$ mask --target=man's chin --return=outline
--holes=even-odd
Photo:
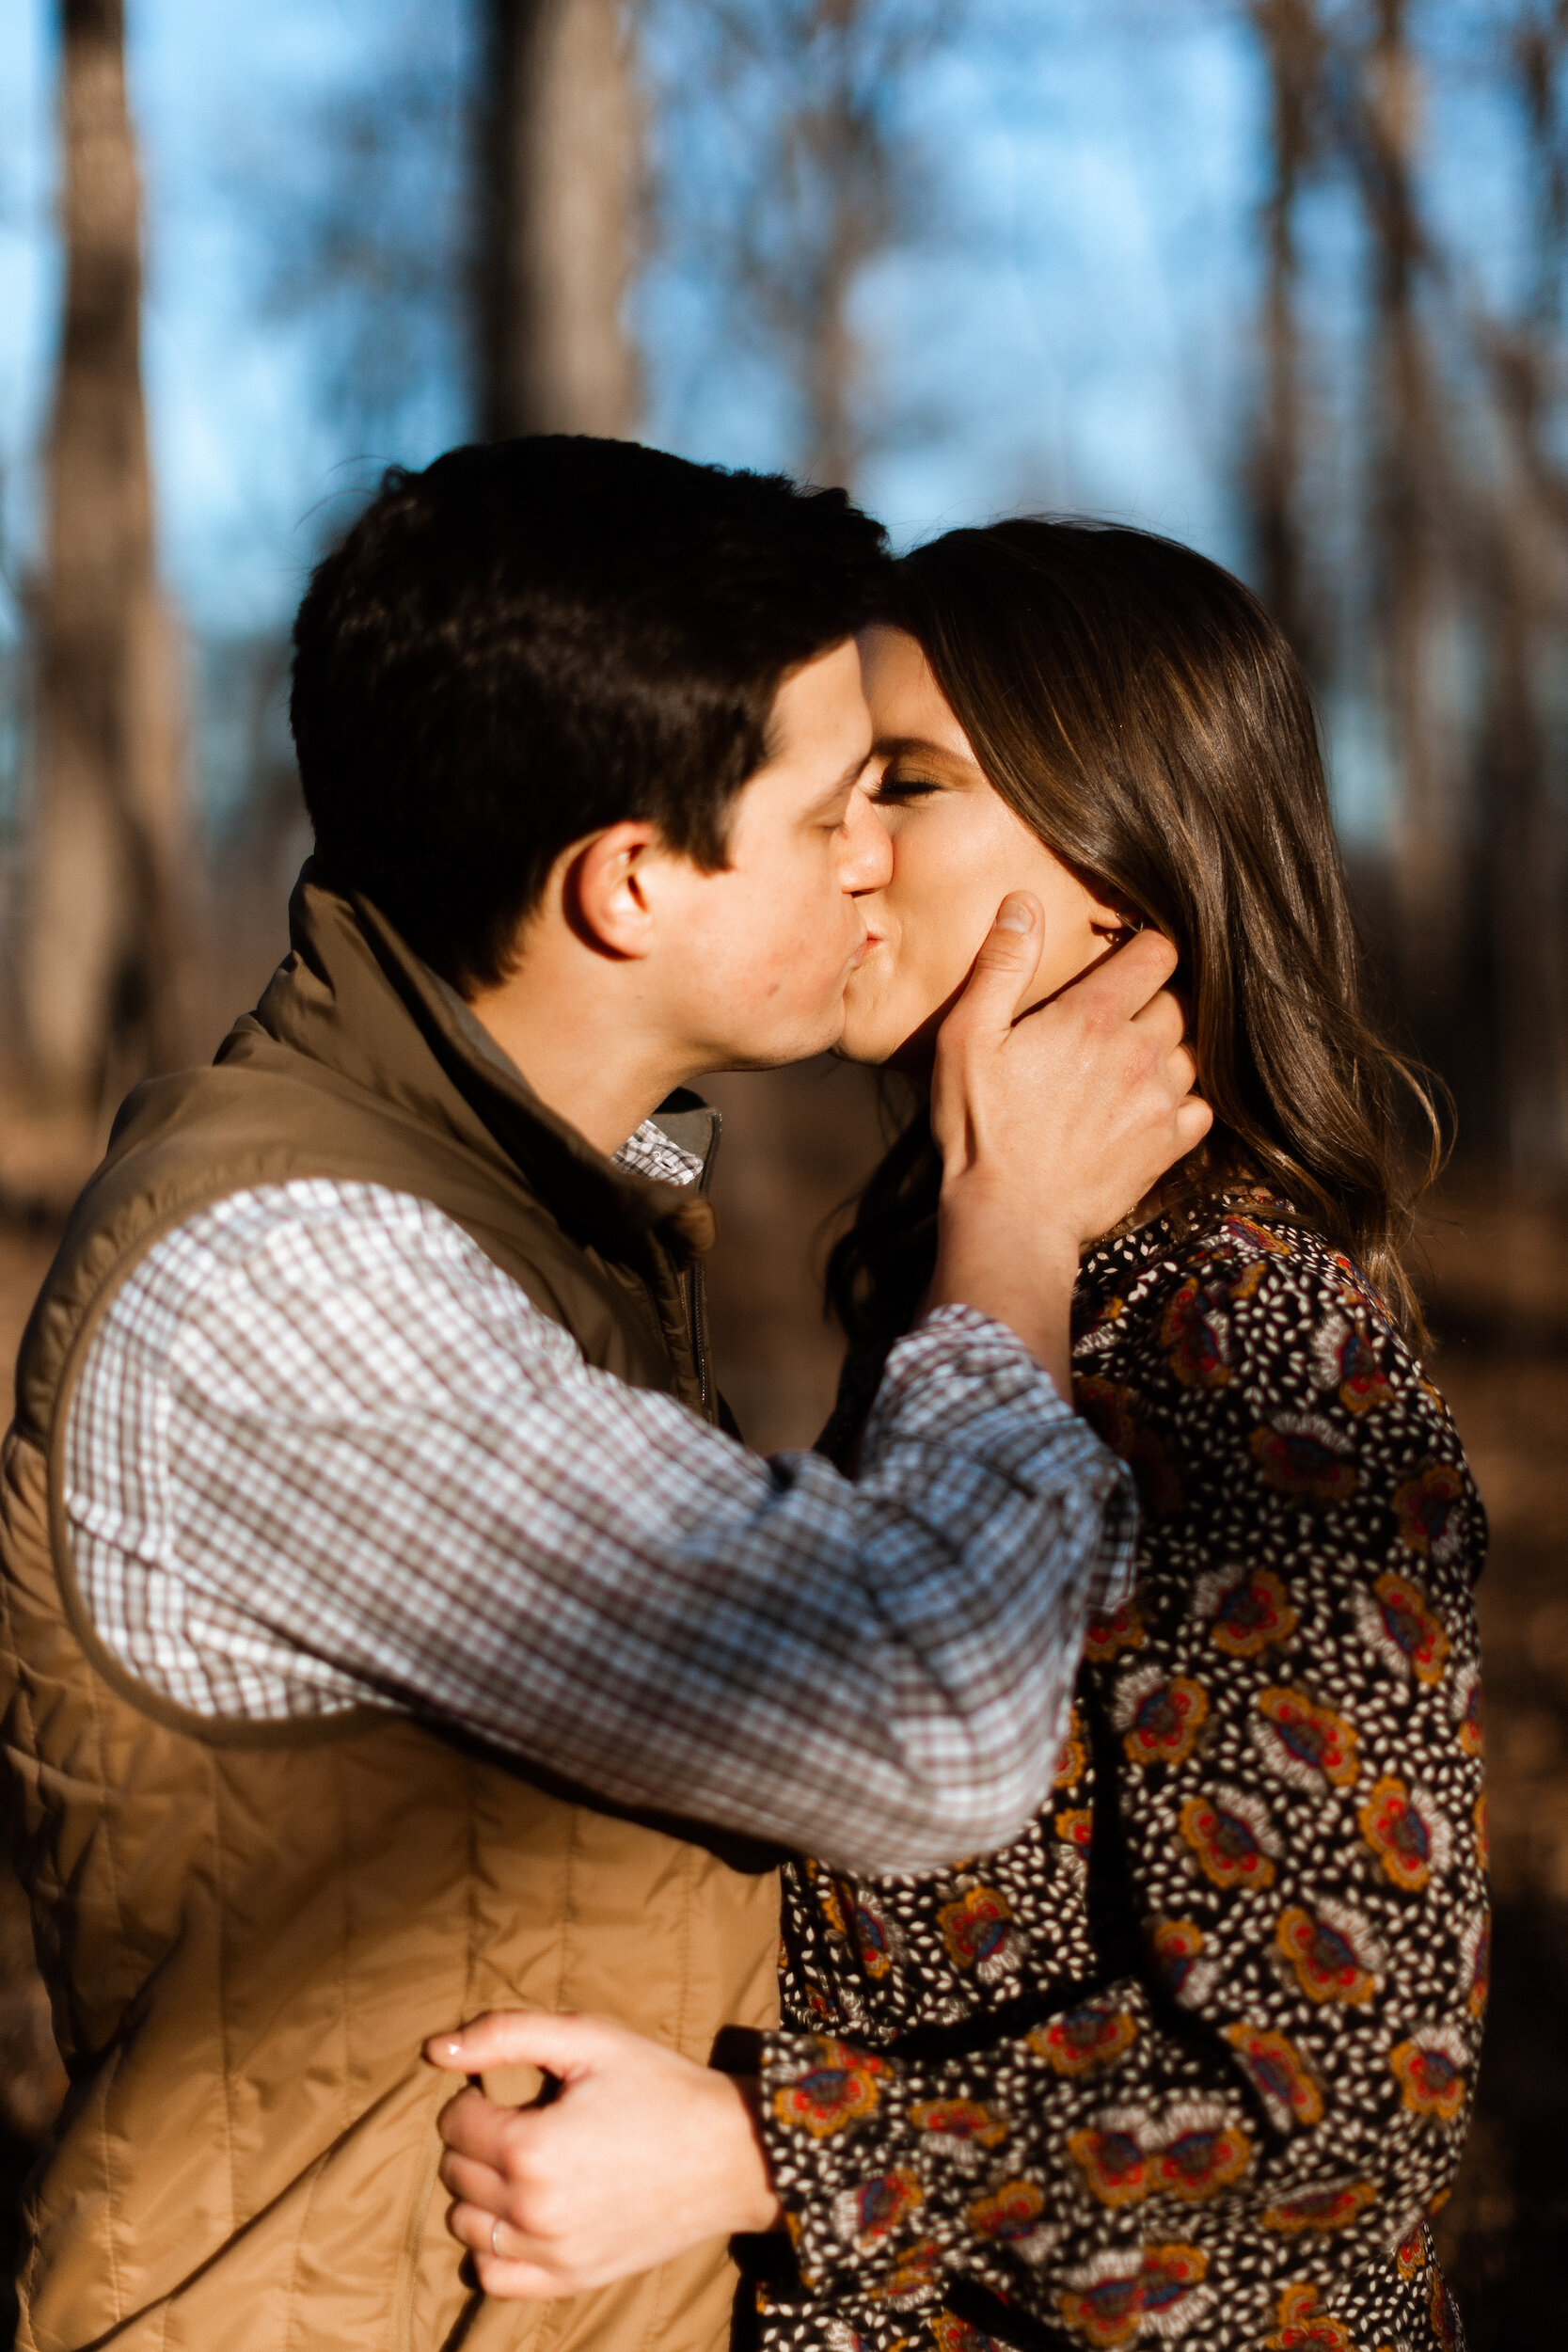
[[[824,1056],[840,1054],[844,1029],[842,1007],[817,1026],[804,1027],[787,1039],[732,1041],[725,1049],[715,1049],[714,1058],[705,1063],[699,1075],[716,1074],[722,1072],[757,1071],[793,1066]]]

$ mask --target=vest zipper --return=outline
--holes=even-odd
[[[711,1418],[711,1393],[705,1326],[705,1297],[704,1266],[700,1260],[694,1261],[689,1271],[688,1307],[694,1368],[697,1375],[701,1404],[705,1415]]]

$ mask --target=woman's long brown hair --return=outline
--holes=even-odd
[[[948,533],[902,560],[885,618],[917,639],[990,785],[1052,851],[1165,933],[1176,944],[1200,1086],[1215,1115],[1210,1140],[1163,1188],[1162,1205],[1187,1223],[1237,1183],[1262,1184],[1355,1260],[1402,1326],[1419,1339],[1421,1316],[1403,1261],[1413,1199],[1439,1164],[1439,1127],[1430,1093],[1368,1017],[1359,948],[1332,825],[1312,692],[1282,632],[1244,584],[1193,550],[1145,532],[1077,521],[1022,519]],[[829,1300],[856,1348],[883,1348],[909,1324],[931,1271],[939,1167],[921,1110],[878,1168],[829,1263]],[[1431,1141],[1425,1176],[1409,1177],[1404,1132],[1412,1112]]]

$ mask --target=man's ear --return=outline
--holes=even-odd
[[[562,878],[562,909],[568,926],[585,945],[619,960],[646,957],[653,946],[653,916],[643,886],[643,866],[663,842],[658,826],[646,820],[626,820],[591,836],[566,853]]]

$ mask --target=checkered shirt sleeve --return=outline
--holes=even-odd
[[[65,1499],[78,1577],[101,1637],[147,1686],[203,1714],[265,1721],[370,1702],[456,1724],[604,1795],[801,1846],[853,1867],[920,1868],[1011,1835],[1045,1795],[1059,1745],[1085,1616],[1129,1572],[1134,1517],[1125,1472],[1010,1334],[969,1309],[943,1309],[894,1351],[853,1484],[809,1453],[762,1460],[664,1394],[635,1390],[585,1364],[573,1339],[431,1204],[376,1186],[308,1180],[227,1198],[160,1239],[115,1295],[88,1351],[69,1420]]]

